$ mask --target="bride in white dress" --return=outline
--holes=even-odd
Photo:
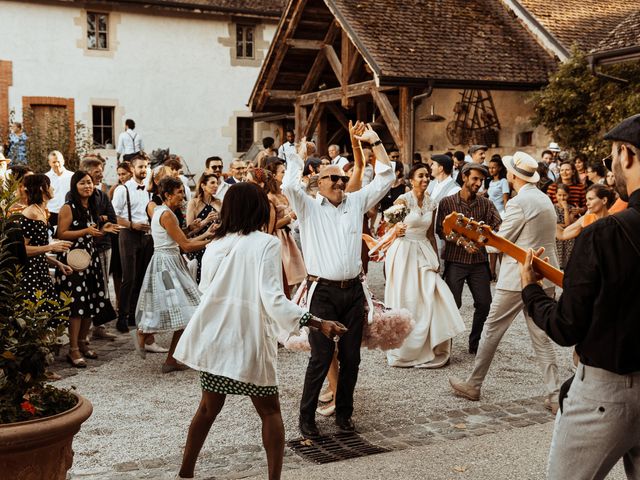
[[[429,173],[426,165],[415,165],[409,175],[413,190],[402,195],[396,200],[395,204],[403,204],[410,210],[403,222],[397,225],[399,238],[388,248],[385,263],[386,282],[385,295],[385,306],[392,308],[406,308],[411,312],[416,323],[415,327],[399,349],[391,350],[386,353],[389,366],[400,367],[437,368],[445,366],[449,361],[453,337],[464,331],[465,327],[452,294],[444,281],[438,273],[439,264],[434,233],[433,217],[437,205],[430,198],[426,192],[429,181]]]

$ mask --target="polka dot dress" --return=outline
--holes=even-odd
[[[58,290],[66,292],[72,297],[73,301],[70,306],[69,317],[91,318],[96,316],[109,300],[106,298],[101,264],[94,245],[93,236],[86,235],[77,239],[71,249],[81,248],[87,251],[91,256],[91,262],[88,268],[80,272],[74,272],[67,276],[56,270],[56,281]],[[69,230],[80,230],[88,227],[87,222],[80,219],[80,214],[76,206],[69,203],[72,210],[73,220]],[[59,256],[61,262],[66,263],[66,253]]]
[[[212,374],[204,371],[200,371],[200,380],[202,390],[208,392],[229,395],[241,395],[261,397],[278,394],[278,386],[258,386],[254,384],[243,382],[219,375]],[[307,326],[309,322],[313,317],[308,311],[301,318],[299,323],[300,327]]]
[[[49,272],[49,265],[46,258],[46,254],[42,254],[28,257],[27,263],[23,269],[21,282],[24,286],[30,300],[35,301],[37,290],[42,292],[42,298],[46,298],[54,300],[59,299]],[[49,241],[48,234],[48,227],[46,223],[40,220],[35,220],[24,217],[20,217],[20,225],[24,238],[29,240],[29,245],[34,246],[43,246],[48,245]],[[45,307],[50,305],[45,303]]]

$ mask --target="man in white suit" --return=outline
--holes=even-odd
[[[449,380],[455,394],[473,401],[479,400],[481,387],[492,361],[499,342],[519,312],[523,310],[538,365],[542,371],[548,396],[544,405],[555,413],[558,407],[559,378],[557,365],[552,343],[543,330],[537,327],[524,308],[521,292],[519,267],[516,260],[505,255],[500,271],[495,293],[489,314],[484,326],[472,373],[465,382],[452,376]],[[505,156],[503,161],[507,171],[507,178],[519,194],[507,203],[504,220],[501,225],[499,234],[524,249],[544,247],[550,263],[557,268],[558,263],[555,251],[556,212],[548,196],[536,188],[539,177],[536,160],[524,152],[516,152],[513,157]],[[544,289],[548,296],[554,296],[554,286],[545,279]]]

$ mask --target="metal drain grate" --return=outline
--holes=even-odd
[[[314,463],[322,464],[387,452],[391,450],[374,445],[368,442],[355,433],[338,433],[330,437],[321,437],[312,441],[301,438],[287,442],[288,447],[302,457]]]

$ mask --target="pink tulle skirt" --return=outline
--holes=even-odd
[[[385,307],[383,303],[374,298],[370,291],[374,310],[372,322],[368,323],[368,305],[365,303],[365,310],[362,342],[362,346],[371,349],[379,349],[384,351],[399,348],[414,328],[415,322],[407,309],[392,309]],[[299,335],[292,336],[281,342],[288,349],[294,351],[310,351],[310,345],[308,339],[308,328],[302,328]],[[306,281],[298,289],[293,299],[299,306],[306,307]]]

